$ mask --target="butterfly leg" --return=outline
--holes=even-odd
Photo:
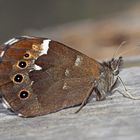
[[[95,92],[96,92],[97,96],[96,94],[96,101],[100,101],[105,100],[107,95],[111,95],[114,93],[112,91],[115,89],[118,83],[118,76],[115,81],[114,80],[114,84],[113,82],[109,88],[108,92],[106,92],[103,90],[102,89],[100,85],[100,83],[98,86]]]
[[[116,87],[118,83],[118,76],[112,85],[111,84],[109,91],[110,95],[111,95],[115,92],[112,92]]]
[[[82,103],[79,108],[75,113],[77,113],[87,104],[88,100],[92,94],[96,87],[95,84],[96,86],[96,80],[92,85],[92,86],[89,90],[87,95],[84,99]]]
[[[97,88],[95,92],[96,92],[96,101],[101,101],[106,99],[106,94],[103,90],[99,91]]]

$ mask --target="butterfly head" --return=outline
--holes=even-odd
[[[121,56],[117,59],[113,58],[109,61],[108,62],[104,62],[104,65],[109,68],[109,69],[114,76],[118,75],[121,69],[123,64],[123,60]]]

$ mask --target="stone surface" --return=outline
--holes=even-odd
[[[91,140],[98,139],[98,140],[102,139],[107,140],[140,140],[140,100],[133,100],[125,98],[117,92],[112,96],[108,97],[107,100],[98,102],[92,101],[85,106],[77,115],[73,113],[79,108],[77,107],[63,110],[59,112],[44,116],[37,117],[33,118],[21,118],[10,113],[0,105],[0,139],[5,140],[22,140],[26,139],[27,140],[40,140],[38,139],[46,140],[86,140],[84,139]],[[124,69],[120,74],[125,84],[131,93],[136,96],[140,96],[140,67],[133,67]],[[121,85],[117,88],[122,92],[124,91]]]

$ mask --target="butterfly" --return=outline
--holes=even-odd
[[[95,97],[97,101],[105,100],[107,96],[111,94],[114,88],[116,88],[118,81],[118,76],[123,64],[123,57],[113,58],[109,61],[105,62],[99,62],[94,59],[89,57],[82,53],[63,44],[52,40],[47,38],[24,36],[20,37],[14,38],[3,44],[0,48],[0,93],[2,97],[2,101],[4,106],[14,112],[20,116],[25,117],[32,117],[49,114],[63,109],[80,105],[80,107],[77,112],[87,103],[91,97]]]

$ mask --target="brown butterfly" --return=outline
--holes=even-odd
[[[80,109],[77,112],[88,102],[90,97],[95,97],[97,101],[104,100],[107,96],[111,94],[113,89],[117,86],[118,77],[122,64],[122,56],[117,59],[111,59],[110,61],[101,63],[65,45],[55,41],[46,38],[34,37],[22,36],[24,37],[14,38],[10,40],[0,47],[0,90],[2,98],[3,103],[5,107],[10,109],[20,116],[26,117],[30,117],[42,115],[47,114],[61,110],[70,107],[81,105]]]

